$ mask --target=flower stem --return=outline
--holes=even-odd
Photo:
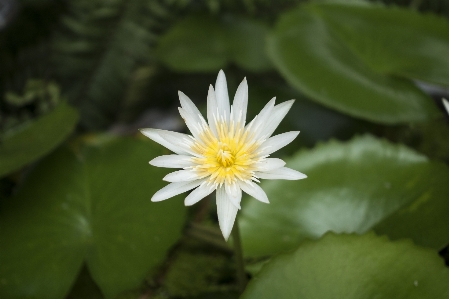
[[[203,242],[207,243],[228,254],[232,254],[233,252],[232,248],[225,242],[222,235],[220,230],[211,227],[207,227],[203,225],[195,223],[191,223],[187,229],[187,235]]]
[[[245,289],[247,282],[247,277],[245,272],[243,256],[243,252],[241,244],[240,234],[238,222],[236,221],[233,228],[232,233],[233,241],[234,245],[234,249],[236,264],[236,268],[238,284],[240,293],[242,293]]]

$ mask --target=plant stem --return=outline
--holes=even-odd
[[[234,249],[236,264],[236,268],[238,284],[240,293],[242,293],[245,289],[247,282],[247,277],[245,271],[244,265],[243,254],[241,243],[239,228],[238,222],[236,221],[233,228],[232,233],[234,245]]]
[[[220,230],[194,223],[191,223],[187,230],[187,235],[201,241],[209,244],[223,251],[228,254],[232,254],[233,252],[232,248],[225,242],[221,233]]]

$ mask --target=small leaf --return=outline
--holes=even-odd
[[[388,62],[388,66],[394,66],[393,57],[406,56],[401,53],[419,46],[408,45],[400,52],[396,51],[397,47],[389,47],[403,31],[397,31],[395,35],[389,30],[379,30],[379,24],[383,21],[382,16],[389,14],[389,10],[366,4],[312,4],[302,5],[282,16],[268,42],[268,52],[275,66],[288,82],[311,98],[327,106],[353,116],[378,123],[393,124],[428,120],[440,115],[431,98],[418,89],[411,80],[398,76],[399,70],[380,71],[372,67],[374,63],[365,57],[369,55]],[[428,31],[434,30],[441,31],[414,12],[410,20],[416,19],[422,32],[417,40],[421,41]],[[351,24],[355,15],[358,19],[357,26],[352,26],[347,36],[356,31],[358,35],[342,39],[337,29],[345,25],[335,26],[336,22]],[[432,56],[435,51],[449,51],[449,38],[429,44],[429,48],[436,46],[438,50],[427,52],[426,56]],[[378,47],[376,36],[383,31],[383,40],[387,40],[385,47]],[[336,16],[330,10],[325,19],[323,11],[338,5],[340,14]],[[404,18],[396,18],[388,19],[400,28]],[[373,14],[373,18],[364,18],[358,14],[358,10],[364,10],[368,14]],[[437,68],[434,63],[431,70],[422,71],[434,74]],[[344,15],[336,21],[329,22],[330,17],[335,18]],[[416,68],[423,67],[423,63],[415,63]],[[365,36],[362,41],[357,40],[361,35]],[[410,62],[410,56],[403,61]],[[367,55],[359,55],[360,50]],[[355,50],[356,46],[365,48]],[[353,14],[343,13],[347,10]],[[371,30],[363,30],[366,28],[374,28]],[[414,41],[414,35],[409,38]],[[410,29],[407,34],[414,31]],[[352,43],[348,43],[349,38]]]
[[[160,40],[158,44],[157,53],[161,60],[167,65],[174,70],[184,72],[214,72],[230,63],[234,63],[246,69],[253,71],[264,71],[269,69],[271,65],[265,53],[265,37],[268,31],[268,27],[257,21],[241,17],[229,16],[223,19],[211,16],[197,15],[192,15],[174,25]]]
[[[167,171],[147,165],[148,161],[163,152],[148,142],[125,139],[102,141],[96,137],[91,144],[83,146],[77,154],[65,148],[59,150],[42,161],[34,170],[17,196],[10,200],[4,200],[0,209],[0,292],[0,298],[19,298],[30,297],[52,299],[65,298],[84,262],[106,298],[112,298],[122,291],[139,285],[145,276],[152,273],[165,257],[167,250],[178,238],[185,219],[185,209],[182,202],[175,199],[159,203],[152,203],[149,198],[164,185],[161,179]]]
[[[65,139],[73,131],[78,119],[78,115],[77,111],[66,104],[62,102],[53,110],[36,120],[26,124],[13,131],[6,133],[1,140],[0,145],[0,176],[7,174],[41,157],[51,151]]]
[[[268,196],[270,204],[264,205],[251,198],[243,205],[240,221],[244,251],[246,256],[264,256],[294,248],[306,238],[318,238],[328,231],[352,233],[363,233],[373,228],[379,233],[386,234],[393,238],[412,238],[417,244],[441,250],[449,241],[449,233],[447,226],[449,187],[447,180],[449,173],[448,167],[442,163],[429,161],[426,157],[403,146],[395,145],[367,136],[357,138],[347,143],[331,142],[323,144],[312,150],[300,152],[290,160],[286,160],[288,166],[309,175],[307,179],[299,181],[263,181],[262,186]]]
[[[194,71],[199,72],[216,70],[224,67],[227,59],[226,38],[223,29],[220,25],[214,18],[205,16],[190,16],[179,22],[174,26],[160,39],[158,44],[157,53],[161,60],[171,68],[178,71]]]
[[[266,55],[265,46],[265,40],[268,33],[268,26],[260,22],[248,18],[238,17],[229,17],[224,19],[227,35],[226,34],[227,39],[226,44],[228,48],[229,59],[244,69],[257,72],[270,70],[272,67],[271,62]]]
[[[445,266],[442,259],[435,253],[430,250],[417,247],[408,241],[390,242],[385,238],[369,234],[361,236],[328,234],[318,241],[305,243],[292,253],[278,256],[264,266],[262,270],[249,284],[241,299],[287,298],[308,299],[324,299],[343,298],[347,299],[390,298],[400,299],[447,298],[449,294],[449,271]]]

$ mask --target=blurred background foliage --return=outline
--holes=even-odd
[[[231,246],[223,241],[218,229],[213,196],[188,209],[182,206],[182,195],[163,203],[150,203],[151,195],[162,187],[165,170],[147,166],[149,160],[168,151],[138,135],[137,128],[147,127],[187,131],[177,113],[177,90],[184,91],[204,113],[208,85],[214,82],[218,69],[225,69],[231,97],[244,76],[249,82],[249,118],[253,118],[274,95],[279,101],[298,100],[277,131],[301,130],[301,134],[292,144],[276,153],[292,167],[310,176],[300,182],[262,182],[272,204],[264,205],[245,197],[239,218],[248,276],[253,278],[241,298],[331,298],[448,298],[449,261],[447,220],[449,213],[449,123],[440,98],[449,96],[449,1],[437,0],[334,1],[268,0],[0,0],[0,299],[115,298],[239,298]]]

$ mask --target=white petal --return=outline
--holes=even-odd
[[[220,228],[226,241],[228,239],[235,221],[236,215],[238,210],[228,197],[225,190],[224,186],[217,188],[216,203],[217,201],[217,211],[219,223]]]
[[[254,167],[256,167],[256,171],[262,171],[264,172],[273,170],[285,166],[286,163],[281,159],[275,158],[267,158],[263,160],[262,161],[255,164]]]
[[[184,137],[189,135],[182,134],[180,133],[163,130],[148,128],[144,128],[146,129],[140,129],[140,132],[146,136],[147,137],[160,144],[173,152],[177,154],[184,155],[182,154],[187,154],[190,152],[188,152],[162,137],[163,134],[172,134],[178,138]]]
[[[237,183],[233,183],[231,184],[225,183],[225,190],[230,201],[233,203],[236,208],[241,209],[240,203],[242,195],[241,189]]]
[[[189,130],[196,139],[199,140],[199,136],[202,130],[201,125],[201,121],[199,117],[195,117],[182,108],[178,108],[180,114],[187,126]]]
[[[271,136],[290,109],[294,102],[294,100],[290,100],[282,103],[274,107],[271,114],[265,119],[263,123],[264,123],[263,129],[259,132],[260,134],[255,138],[260,138],[265,139]]]
[[[181,152],[196,156],[198,156],[198,154],[192,151],[191,147],[195,144],[194,143],[193,137],[189,135],[176,132],[161,130],[159,130],[159,135],[176,149]]]
[[[239,181],[239,184],[242,190],[249,195],[260,201],[264,203],[269,203],[269,201],[267,196],[263,189],[258,185],[253,182],[249,181],[250,182]]]
[[[200,112],[196,106],[185,94],[180,91],[178,91],[179,98],[180,100],[181,106],[184,110],[195,118],[195,122],[197,122],[197,123],[201,121],[202,116]]]
[[[192,161],[192,156],[178,155],[164,155],[155,158],[149,162],[152,165],[157,167],[172,168],[182,168],[192,166],[196,164]]]
[[[215,136],[218,136],[217,131],[215,124],[214,116],[217,112],[218,107],[215,94],[214,88],[210,85],[207,98],[207,117],[209,126]]]
[[[255,176],[262,179],[276,179],[293,180],[297,180],[306,178],[308,177],[304,174],[292,169],[286,167],[282,167],[271,171],[265,172],[255,172]]]
[[[270,155],[271,153],[275,152],[281,148],[282,148],[290,143],[298,136],[299,132],[300,131],[293,131],[284,133],[268,138],[260,147],[260,150],[259,155],[262,156]]]
[[[246,119],[247,108],[248,100],[248,87],[247,82],[245,77],[244,79],[240,84],[237,89],[234,99],[232,107],[232,111],[233,119],[235,124],[239,123],[239,120],[242,127],[245,125]]]
[[[164,200],[185,192],[194,188],[198,186],[203,182],[204,182],[204,178],[203,180],[199,180],[188,182],[181,182],[171,183],[166,186],[155,193],[151,199],[151,201],[156,202]]]
[[[190,206],[196,203],[213,192],[215,189],[213,184],[208,184],[207,182],[203,182],[199,187],[194,190],[186,197],[184,202],[185,206]]]
[[[175,171],[166,175],[163,179],[164,180],[168,182],[179,182],[192,181],[200,178],[194,170],[189,169],[187,170],[181,170]]]
[[[449,114],[449,102],[445,99],[443,98],[442,100],[445,108],[448,114]]]
[[[254,123],[250,126],[249,124],[247,127],[251,127],[251,131],[255,132],[259,132],[259,131],[264,125],[264,124],[270,116],[273,109],[275,105],[275,102],[276,98],[274,97],[267,103],[261,111],[255,118],[252,122]]]
[[[215,92],[217,104],[220,115],[224,116],[225,120],[227,121],[229,120],[230,108],[229,98],[226,79],[224,72],[221,69],[218,74],[215,86]]]

